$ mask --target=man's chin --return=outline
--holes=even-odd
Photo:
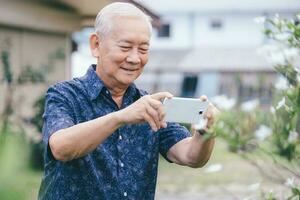
[[[128,86],[133,83],[136,79],[138,77],[133,77],[129,78],[124,78],[119,81],[124,85]]]
[[[120,84],[128,86],[134,82],[139,76],[141,74],[134,73],[136,74],[116,74],[115,78],[117,79]]]

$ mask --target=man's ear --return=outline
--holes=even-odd
[[[98,58],[99,56],[100,39],[99,35],[95,33],[91,34],[91,35],[89,39],[91,52],[94,57]]]

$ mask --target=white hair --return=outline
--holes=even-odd
[[[108,34],[111,30],[113,22],[113,18],[117,16],[127,16],[138,17],[145,20],[146,23],[148,23],[150,33],[151,35],[152,30],[152,26],[151,21],[152,21],[151,17],[147,15],[141,10],[132,4],[128,3],[120,2],[116,2],[108,5],[101,9],[100,11],[97,15],[95,22],[95,30],[100,36],[104,36]]]

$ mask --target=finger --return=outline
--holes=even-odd
[[[147,102],[151,108],[148,108],[149,113],[147,113],[154,117],[153,118],[159,130],[162,126],[163,127],[162,125],[165,125],[162,122],[163,117],[164,119],[165,114],[162,102],[159,101],[150,97],[150,98],[147,99]]]
[[[150,104],[153,108],[154,109],[158,112],[159,116],[159,120],[162,121],[165,116],[165,110],[163,104],[159,101],[154,99],[150,99],[149,102]]]
[[[207,126],[208,128],[214,123],[215,119],[215,118],[220,112],[215,106],[214,107],[212,103],[208,112],[209,113],[207,113],[205,118],[207,118]]]
[[[165,98],[172,98],[173,96],[171,93],[167,92],[159,92],[151,95],[152,98],[160,101],[164,99]]]
[[[208,109],[206,110],[208,110],[208,114],[211,115],[208,117],[213,117],[217,116],[220,112],[212,103],[209,103]]]
[[[165,109],[161,104],[158,109],[159,117],[160,121],[163,121],[166,114],[165,111]]]
[[[159,108],[162,104],[162,102],[158,100],[151,98],[150,99],[149,97],[148,102],[155,110]]]
[[[157,129],[161,128],[160,127],[160,122],[158,112],[152,107],[151,106],[149,103],[146,107],[146,110],[149,116],[152,118],[156,125]]]
[[[211,118],[214,114],[214,110],[216,109],[212,103],[209,103],[209,104],[205,112],[204,111],[204,116],[208,118]]]
[[[207,122],[206,127],[209,128],[213,125],[214,121],[214,118],[211,118],[207,119]]]
[[[208,119],[212,117],[212,111],[209,107],[204,113],[204,117]]]
[[[207,99],[208,99],[206,95],[202,95],[201,97],[200,95],[200,100],[203,101],[207,101]]]
[[[209,119],[213,118],[213,110],[210,109],[206,114],[206,117],[209,121]]]
[[[164,120],[162,123],[161,121],[161,127],[163,128],[167,128],[167,124]]]
[[[163,107],[160,107],[159,112],[159,119],[161,122],[165,120],[164,119],[166,115],[166,113]]]
[[[145,113],[144,116],[145,121],[147,121],[150,126],[152,130],[156,132],[158,129],[154,121],[148,114],[149,113]]]

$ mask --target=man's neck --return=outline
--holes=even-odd
[[[123,86],[119,84],[118,84],[114,81],[108,77],[104,76],[102,76],[100,70],[97,70],[96,68],[96,73],[100,78],[103,82],[106,87],[110,92],[113,100],[115,101],[119,108],[121,107],[122,103],[123,97],[126,91],[129,86]]]

